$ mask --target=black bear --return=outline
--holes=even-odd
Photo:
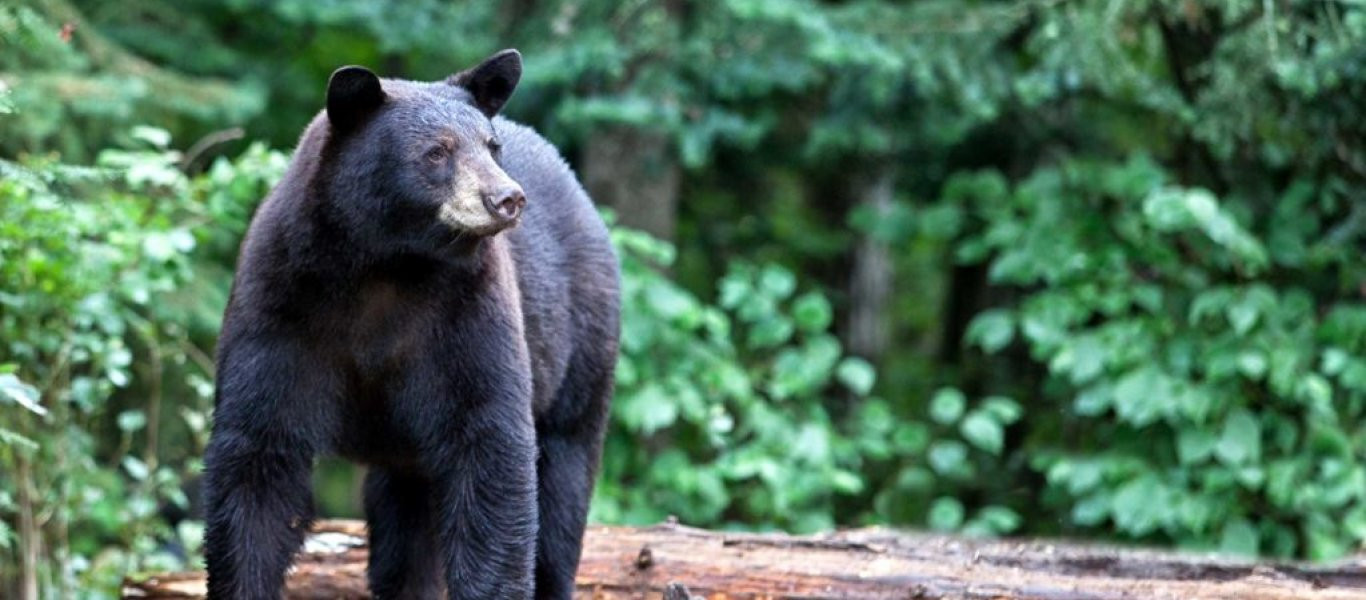
[[[206,554],[210,598],[279,598],[289,564],[313,518],[310,475],[315,456],[329,452],[369,466],[363,494],[370,539],[369,582],[375,597],[570,598],[612,390],[619,331],[619,272],[604,224],[570,169],[552,146],[532,130],[497,115],[522,76],[521,56],[509,49],[439,83],[381,79],[363,67],[341,67],[328,82],[326,108],[307,126],[285,175],[260,207],[245,238],[220,337],[213,432],[205,455]]]

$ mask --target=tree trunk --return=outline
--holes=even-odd
[[[621,127],[603,128],[588,140],[584,152],[581,172],[586,189],[597,204],[614,208],[620,224],[645,231],[660,239],[672,241],[675,237],[680,177],[680,170],[674,155],[671,138],[665,134]]]
[[[1026,599],[1043,600],[1080,599],[1341,600],[1366,598],[1366,569],[1356,564],[1310,566],[1284,563],[1261,563],[1139,550],[1032,541],[994,541],[898,532],[878,527],[810,536],[713,532],[667,524],[648,528],[590,527],[577,580],[577,597],[586,600],[641,598],[684,600],[691,594],[708,598],[900,599],[978,598],[1004,600]],[[288,599],[366,598],[364,524],[352,521],[321,522],[309,539],[289,576]],[[122,595],[127,599],[203,598],[205,582],[202,572],[154,576],[125,582]]]
[[[891,256],[887,245],[872,234],[862,233],[853,250],[850,278],[848,286],[849,300],[845,342],[849,352],[877,363],[887,348],[890,324],[887,318],[887,309],[892,295],[894,274]],[[890,213],[893,201],[894,172],[891,167],[883,167],[851,184],[856,206],[867,209],[880,220]]]
[[[16,479],[18,490],[19,526],[18,536],[21,553],[20,567],[21,571],[19,598],[23,600],[39,600],[38,565],[42,550],[42,538],[35,513],[36,500],[31,467],[27,457],[19,456],[17,460]]]

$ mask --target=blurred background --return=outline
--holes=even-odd
[[[986,535],[1079,537],[1248,555],[1326,559],[1353,553],[1366,536],[1366,4],[1348,1],[1111,0],[1107,1],[522,0],[484,3],[431,0],[0,0],[0,597],[108,597],[124,573],[193,567],[198,561],[197,474],[212,410],[212,354],[242,232],[306,123],[322,106],[327,75],[340,64],[364,64],[387,76],[437,80],[507,46],[523,51],[527,73],[506,112],[556,142],[608,216],[623,265],[623,342],[615,407],[591,517],[597,522],[647,524],[675,515],[689,526],[804,532],[869,523]],[[317,468],[317,502],[324,516],[358,516],[358,471],[327,460]]]

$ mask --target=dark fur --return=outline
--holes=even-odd
[[[367,81],[364,71],[334,74],[327,107],[306,129],[286,175],[260,208],[245,239],[218,349],[218,381],[213,433],[205,459],[206,545],[210,598],[278,598],[286,569],[313,517],[310,474],[315,456],[331,452],[367,465],[365,507],[371,535],[370,584],[378,598],[435,597],[444,589],[455,598],[570,598],[612,387],[619,326],[618,272],[605,227],[576,179],[554,148],[530,129],[492,115],[505,102],[520,73],[520,58],[504,53],[445,82]],[[460,177],[493,177],[504,172],[524,190],[527,202],[518,227],[490,234],[455,230],[436,221],[434,203]],[[454,140],[454,158],[483,166],[464,170],[421,162],[423,148],[443,135]],[[491,152],[481,137],[495,131],[502,152]]]

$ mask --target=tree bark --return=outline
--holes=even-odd
[[[871,233],[863,233],[859,237],[853,250],[851,270],[848,288],[849,300],[845,342],[849,352],[877,363],[885,351],[889,341],[889,323],[887,317],[887,309],[893,290],[894,274],[891,256],[887,245]],[[891,167],[885,166],[851,184],[856,206],[865,207],[880,220],[890,213],[893,201],[894,172]]]
[[[17,458],[16,481],[18,489],[19,527],[19,544],[21,551],[20,567],[21,571],[19,594],[21,600],[39,600],[38,569],[43,539],[37,521],[35,513],[36,498],[29,458],[21,455]]]
[[[1098,599],[1341,600],[1366,598],[1366,569],[1355,563],[1315,566],[1286,563],[1254,562],[1160,552],[1052,542],[979,540],[870,528],[810,536],[714,532],[668,524],[646,528],[591,526],[577,580],[577,598],[596,600],[647,598],[760,598],[930,599],[953,598],[1060,600]],[[288,599],[366,598],[364,524],[353,521],[322,522],[311,536],[289,576]],[[204,574],[191,571],[126,581],[122,591],[125,599],[203,598]]]
[[[675,238],[680,178],[680,170],[674,154],[671,138],[666,134],[619,127],[601,129],[589,139],[584,150],[582,174],[585,187],[596,203],[611,207],[616,211],[620,224],[647,232],[660,239],[671,241]]]

